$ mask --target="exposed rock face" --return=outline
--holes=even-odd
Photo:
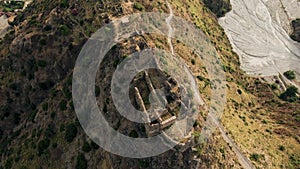
[[[300,19],[297,19],[292,21],[293,33],[291,34],[291,38],[296,41],[299,42],[300,42]]]

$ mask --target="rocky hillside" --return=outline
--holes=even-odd
[[[71,92],[72,80],[72,73],[76,59],[83,45],[93,32],[105,24],[124,15],[142,11],[169,12],[165,1],[157,0],[141,0],[132,2],[128,1],[110,0],[100,1],[36,0],[12,23],[14,27],[0,43],[0,63],[1,67],[0,84],[0,168],[75,168],[79,169],[92,168],[177,168],[237,168],[241,167],[232,149],[223,139],[217,130],[207,143],[198,145],[183,152],[173,149],[157,157],[142,159],[131,159],[118,156],[105,151],[89,139],[81,128],[74,111]],[[193,0],[189,1],[169,0],[176,15],[192,22],[206,34],[215,46],[220,57],[227,76],[227,86],[228,100],[222,120],[229,133],[241,148],[243,152],[257,167],[292,168],[299,167],[300,152],[299,143],[299,100],[292,103],[281,101],[277,96],[280,90],[274,88],[260,80],[246,76],[240,69],[237,55],[233,52],[229,42],[223,30],[218,24],[217,18],[201,1]],[[124,56],[149,46],[169,50],[167,38],[154,35],[146,35],[135,37],[119,44],[109,52],[107,62],[100,71],[110,71]],[[194,75],[198,77],[199,88],[204,95],[204,100],[209,101],[206,76],[200,61],[194,60],[195,54],[179,42],[173,42],[176,53],[186,61]],[[98,86],[100,93],[96,93],[98,100],[103,101],[102,95],[107,87],[100,81],[106,77],[99,77]],[[203,113],[199,124],[195,124],[195,129],[199,132],[207,114]],[[106,100],[108,105],[112,104],[110,100]],[[287,140],[290,144],[286,145]]]

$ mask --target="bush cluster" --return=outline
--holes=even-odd
[[[65,139],[65,140],[70,143],[71,142],[72,142],[77,135],[77,131],[78,133],[76,125],[73,123],[66,126]]]
[[[285,72],[284,75],[284,76],[290,80],[292,80],[296,78],[296,76],[295,72],[290,70],[290,71]]]

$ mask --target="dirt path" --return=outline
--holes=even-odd
[[[246,158],[239,148],[233,141],[226,133],[226,131],[224,127],[223,126],[219,126],[219,128],[224,139],[232,148],[236,155],[239,161],[243,168],[248,169],[253,169],[255,168],[252,164],[247,157]]]
[[[209,118],[211,118],[213,123],[218,127],[222,135],[222,136],[227,143],[232,147],[232,149],[235,153],[239,161],[243,168],[248,169],[253,169],[255,168],[252,164],[250,160],[244,155],[238,146],[233,139],[231,139],[229,135],[225,134],[228,133],[226,129],[225,129],[217,118],[218,117],[213,116],[213,114],[209,114]]]
[[[251,169],[255,168],[245,155],[244,157],[242,152],[239,148],[230,137],[226,134],[226,130],[220,123],[217,119],[219,119],[210,113],[209,113],[211,120],[220,130],[224,139],[233,149],[241,165],[246,169]],[[170,12],[170,14],[168,18],[166,18],[166,22],[168,26],[169,30],[168,35],[168,42],[170,46],[170,49],[173,55],[174,55],[174,48],[172,43],[172,39],[173,29],[170,23],[174,15],[173,12],[172,8],[168,1],[166,1],[168,7]]]
[[[169,30],[168,35],[168,42],[170,46],[170,49],[172,53],[173,56],[174,54],[174,48],[172,43],[172,39],[173,29],[170,23],[171,23],[171,21],[173,17],[174,16],[172,7],[171,6],[167,0],[166,2],[169,9],[170,14],[168,18],[166,18],[166,22],[168,26]]]

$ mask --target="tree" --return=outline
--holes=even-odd
[[[3,135],[3,131],[0,127],[0,141],[2,139]]]
[[[291,87],[288,87],[286,91],[280,95],[280,99],[283,99],[281,100],[292,102],[297,100],[298,99],[297,96],[298,91],[297,87],[293,86],[289,86]]]
[[[140,11],[143,11],[145,8],[141,3],[137,2],[134,3],[134,8]]]
[[[92,141],[91,140],[91,144],[90,144],[92,148],[96,150],[99,149],[99,145]]]
[[[89,143],[88,142],[84,142],[83,147],[82,145],[82,150],[85,152],[90,152],[92,148],[91,147]]]
[[[71,142],[72,142],[77,135],[77,128],[75,124],[73,123],[71,124],[70,124],[67,126],[66,127],[65,140],[70,143]]]
[[[290,80],[292,80],[296,78],[296,76],[295,72],[290,70],[290,71],[285,72],[284,75],[284,76]]]
[[[254,153],[250,155],[250,159],[253,161],[257,161],[255,162],[259,161],[259,160],[261,156],[262,155],[256,154],[258,153]]]
[[[44,139],[46,140],[41,140],[38,144],[38,151],[39,155],[43,154],[47,148],[48,148],[50,144],[50,140],[48,139]]]
[[[59,103],[60,110],[63,111],[67,110],[67,101],[63,100]]]
[[[84,154],[79,154],[77,157],[76,167],[74,168],[79,169],[87,169],[87,160],[85,158]]]

